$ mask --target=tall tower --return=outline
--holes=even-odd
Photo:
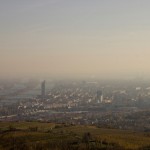
[[[103,94],[101,90],[98,90],[97,93],[96,97],[97,103],[102,103],[103,101]]]
[[[45,79],[41,84],[41,97],[44,98],[45,98]]]

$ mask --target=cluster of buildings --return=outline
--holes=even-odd
[[[103,82],[85,82],[80,81],[60,82],[47,82],[43,81],[39,84],[35,84],[24,86],[24,90],[17,89],[14,93],[16,94],[0,95],[0,120],[2,121],[35,120],[55,122],[61,123],[78,124],[90,124],[100,126],[105,126],[117,128],[129,129],[136,126],[139,130],[140,126],[138,124],[139,118],[130,117],[138,112],[140,117],[141,113],[145,119],[146,113],[142,113],[143,111],[150,112],[148,111],[150,104],[150,91],[149,84],[143,83],[138,84],[134,83],[126,83],[114,82],[110,84]],[[145,128],[149,129],[147,118],[147,120],[144,120]],[[0,90],[2,91],[3,86]]]

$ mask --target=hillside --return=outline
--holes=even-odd
[[[0,122],[0,149],[5,150],[20,150],[18,149],[27,150],[46,150],[50,149],[59,150],[81,150],[88,149],[95,150],[93,149],[102,150],[122,150],[126,149],[131,150],[150,150],[150,132],[135,132],[122,130],[98,128],[94,126],[69,125],[63,124],[44,123],[36,122]]]

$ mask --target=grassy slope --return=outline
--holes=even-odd
[[[10,127],[10,126],[20,130],[21,131],[3,132],[0,135],[0,145],[3,145],[3,147],[8,147],[11,142],[8,144],[9,140],[13,138],[17,138],[23,142],[30,143],[38,142],[57,141],[73,140],[77,138],[82,139],[83,134],[86,132],[90,132],[95,138],[95,139],[105,141],[112,143],[116,143],[126,148],[127,149],[137,149],[140,147],[150,145],[150,133],[145,133],[128,131],[112,129],[105,129],[99,128],[92,126],[72,126],[56,125],[52,123],[27,122],[1,122],[0,125],[0,130],[3,131],[7,131]],[[31,127],[38,127],[38,131],[37,132],[29,131],[30,126]]]

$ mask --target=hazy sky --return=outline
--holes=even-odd
[[[42,77],[46,76],[69,77],[88,77],[93,76],[100,77],[117,77],[121,76],[125,77],[129,76],[146,75],[146,76],[150,75],[150,0],[0,0],[0,77],[17,77],[26,76],[31,77],[35,76]]]

